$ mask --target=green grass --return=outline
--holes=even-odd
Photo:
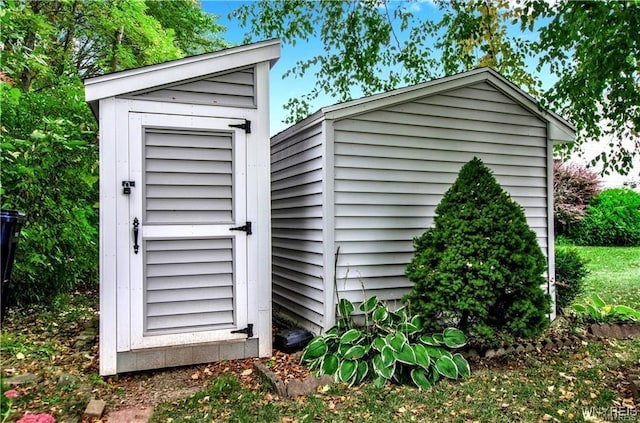
[[[629,306],[637,309],[640,304],[640,247],[589,247],[577,246],[580,255],[588,261],[587,266],[589,273],[585,280],[585,291],[577,298],[577,302],[582,302],[585,298],[597,293],[607,302],[612,304]]]
[[[233,377],[224,376],[213,381],[209,388],[184,401],[164,403],[157,407],[152,422],[222,421],[245,422],[323,422],[327,421],[379,422],[402,421],[439,422],[489,422],[583,421],[583,410],[592,407],[610,407],[622,400],[619,387],[624,380],[624,369],[635,366],[640,355],[640,339],[605,343],[590,343],[577,350],[548,355],[527,355],[503,363],[495,362],[489,367],[482,365],[474,367],[471,379],[460,381],[443,381],[428,391],[420,391],[412,387],[389,385],[377,390],[372,383],[350,389],[343,385],[335,385],[327,391],[294,400],[277,398],[264,387],[261,391],[253,391],[242,387]]]

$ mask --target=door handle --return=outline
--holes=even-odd
[[[139,230],[139,220],[136,216],[133,221],[133,230],[134,244],[133,248],[135,254],[138,254],[139,250],[138,240]]]

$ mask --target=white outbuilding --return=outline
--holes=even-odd
[[[574,141],[576,128],[556,114],[543,110],[533,98],[493,70],[482,68],[421,84],[323,108],[311,116],[271,138],[271,176],[274,309],[318,334],[335,324],[337,297],[358,303],[366,296],[375,295],[397,305],[412,285],[403,273],[413,254],[412,239],[433,224],[435,209],[444,193],[455,180],[462,165],[477,156],[492,170],[498,181],[524,209],[529,225],[536,233],[539,244],[548,259],[548,283],[542,288],[554,295],[553,195],[552,162],[554,143]]]
[[[280,41],[271,40],[92,78],[85,81],[86,98],[100,122],[100,374],[107,375],[124,372],[241,358],[271,355],[272,337],[269,160],[269,71],[280,55]]]

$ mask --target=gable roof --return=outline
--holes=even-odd
[[[108,74],[84,80],[85,90],[85,99],[93,108],[100,99],[116,96],[197,78],[237,68],[245,67],[253,64],[268,61],[272,67],[280,56],[280,39],[274,39],[199,55],[191,56],[162,63]]]
[[[420,84],[402,88],[329,106],[322,108],[312,115],[274,136],[273,138],[279,138],[295,132],[322,119],[338,120],[386,107],[434,95],[483,82],[488,83],[530,112],[549,124],[549,139],[558,142],[571,142],[575,140],[576,128],[566,120],[554,112],[543,110],[536,100],[496,71],[488,67],[484,67],[465,72],[437,79]]]

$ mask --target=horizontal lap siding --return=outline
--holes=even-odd
[[[281,310],[293,315],[302,324],[315,330],[322,327],[324,316],[323,239],[322,182],[322,142],[321,125],[319,124],[271,145],[272,232],[273,290],[273,301]]]
[[[254,68],[246,68],[209,76],[203,79],[169,86],[147,92],[137,94],[135,97],[148,100],[157,100],[180,103],[255,108]]]
[[[233,308],[234,302],[233,279],[233,243],[231,238],[216,238],[212,239],[178,240],[146,240],[145,269],[146,282],[145,291],[145,307],[146,311],[145,330],[149,333],[168,331],[174,332],[183,332],[215,329],[220,326],[231,326],[234,321]]]
[[[477,155],[490,167],[501,184],[525,210],[529,224],[536,233],[541,246],[546,254],[547,240],[546,156],[546,124],[488,84],[484,83],[408,103],[392,106],[335,122],[334,164],[335,168],[335,240],[340,249],[337,272],[338,287],[341,297],[361,301],[363,286],[367,296],[376,295],[387,300],[399,300],[412,286],[404,276],[404,270],[413,253],[412,238],[423,233],[426,227],[432,226],[436,208],[443,194],[455,180],[462,165]]]

